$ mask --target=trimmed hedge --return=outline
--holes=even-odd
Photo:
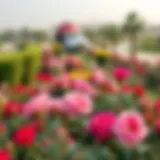
[[[36,79],[36,75],[39,70],[41,57],[40,50],[39,48],[35,48],[29,47],[31,48],[28,48],[24,51],[23,52],[11,53],[0,54],[0,82],[7,82],[11,85],[16,85],[22,83],[28,84],[32,84],[34,83]]]
[[[36,75],[38,71],[39,73],[40,68],[41,56],[40,52],[37,52],[29,51],[25,53],[24,52],[23,63],[23,71],[22,82],[26,84],[34,84],[36,79]]]
[[[5,81],[6,83],[6,80],[9,84],[14,85],[15,85],[21,82],[22,74],[22,57],[19,55],[15,53],[11,53],[13,54],[1,54],[0,57],[0,82],[4,82]]]

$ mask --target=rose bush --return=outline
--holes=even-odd
[[[119,63],[123,60],[117,56],[110,63],[105,63],[106,59],[110,61],[110,56],[105,52],[101,51],[88,58],[88,54],[80,55],[57,55],[51,56],[50,63],[49,67],[51,68],[50,72],[42,70],[37,76],[36,84],[31,86],[20,84],[15,87],[0,87],[0,160],[53,160],[76,160],[80,159],[85,160],[128,160],[137,159],[135,160],[148,159],[157,160],[160,156],[159,152],[160,148],[160,101],[158,97],[151,98],[149,90],[144,83],[147,73],[146,68],[136,59],[129,60],[136,66],[131,67],[127,62]],[[58,58],[58,63],[54,63]],[[100,56],[100,60],[96,58]],[[55,68],[58,71],[55,73]]]

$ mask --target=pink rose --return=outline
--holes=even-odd
[[[75,68],[80,68],[84,65],[83,64],[80,58],[76,56],[72,55],[68,55],[65,60],[66,67],[67,66],[69,66]]]
[[[62,69],[64,66],[64,60],[60,58],[54,57],[52,61],[52,67]]]
[[[147,127],[145,125],[144,121],[139,113],[126,111],[124,112],[122,112],[117,119],[116,122],[114,129],[115,134],[121,143],[129,147],[134,147],[140,143],[147,135]]]
[[[62,100],[59,98],[52,98],[50,101],[49,107],[49,111],[52,112],[58,111],[59,112],[63,111],[62,104]]]
[[[77,80],[73,80],[72,84],[72,88],[79,91],[89,94],[89,95],[94,97],[97,96],[98,93],[97,92],[95,88],[88,82],[84,80],[80,79],[75,79]]]
[[[24,106],[24,114],[26,115],[30,115],[39,113],[43,113],[48,111],[48,108],[50,104],[51,99],[50,98],[48,94],[46,93],[42,93],[40,94],[35,96],[28,101]]]
[[[92,101],[88,95],[80,92],[70,92],[72,93],[67,93],[64,97],[63,104],[64,110],[70,115],[76,116],[77,115],[87,115],[91,113],[93,109],[92,105]]]
[[[113,127],[115,123],[116,117],[114,113],[110,112],[101,112],[103,113],[99,113],[92,117],[89,121],[88,126],[89,132],[93,134],[99,141],[103,141],[108,139],[112,137],[113,135]]]
[[[92,79],[96,84],[101,85],[105,83],[106,81],[106,77],[104,73],[101,69],[97,69],[93,72]]]
[[[66,73],[64,73],[60,75],[54,78],[56,79],[53,80],[53,84],[55,88],[61,88],[65,89],[69,88],[70,84],[70,80],[68,74]]]
[[[130,70],[124,67],[118,66],[120,67],[116,67],[113,71],[113,74],[116,79],[116,80],[121,81],[123,81],[129,78],[131,74]]]

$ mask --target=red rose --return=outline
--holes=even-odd
[[[118,90],[118,86],[117,85],[110,82],[107,82],[107,80],[103,86],[102,84],[102,90],[103,90],[108,93],[116,93]]]
[[[112,112],[100,112],[102,113],[98,113],[91,118],[88,123],[88,131],[93,135],[99,140],[102,141],[110,139],[113,135],[113,128],[115,124],[116,120],[116,117],[114,113]]]
[[[141,75],[144,75],[145,71],[145,70],[144,66],[140,65],[137,65],[136,68],[135,68],[137,73]]]
[[[133,91],[136,96],[141,97],[145,95],[145,91],[144,87],[140,85],[137,85],[133,87]]]
[[[27,86],[20,84],[18,85],[14,88],[13,87],[13,92],[19,94],[23,94],[34,95],[36,93],[36,89],[31,86]]]
[[[13,101],[9,101],[11,102],[6,103],[4,107],[4,115],[7,116],[12,116],[18,114],[18,115],[22,113],[22,108],[21,104],[18,103]]]
[[[3,149],[0,149],[0,160],[11,160],[12,159],[10,154],[7,150]]]
[[[128,93],[132,93],[133,89],[133,87],[129,85],[126,85],[121,87],[121,92]]]
[[[39,73],[37,77],[38,81],[45,82],[49,82],[53,80],[53,75],[49,73]]]
[[[73,68],[81,68],[83,65],[82,60],[81,62],[81,58],[80,60],[77,56],[69,55],[70,56],[66,57],[66,62],[65,62],[67,67],[68,66],[69,66]]]
[[[26,91],[26,87],[24,85],[21,84],[17,85],[14,89],[13,87],[13,92],[16,93],[20,94],[25,92]]]
[[[155,128],[156,132],[160,134],[160,117],[156,120],[155,124]]]
[[[36,131],[35,127],[32,126],[34,125],[27,125],[23,126],[17,129],[15,133],[13,138],[15,143],[18,145],[25,147],[29,147],[33,145],[35,141],[36,135]]]
[[[157,99],[154,105],[155,111],[158,111],[159,113],[160,109],[160,99]]]

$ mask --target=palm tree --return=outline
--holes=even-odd
[[[141,31],[144,29],[144,24],[142,20],[141,20],[136,12],[130,12],[127,16],[123,26],[123,32],[127,34],[130,42],[130,52],[131,56],[134,56],[136,54],[137,48],[138,35],[140,32]]]
[[[107,40],[112,47],[112,50],[115,54],[117,47],[117,46],[121,37],[121,29],[118,25],[114,24],[110,24],[106,26],[104,26],[100,29],[100,33],[104,38],[105,39]]]

